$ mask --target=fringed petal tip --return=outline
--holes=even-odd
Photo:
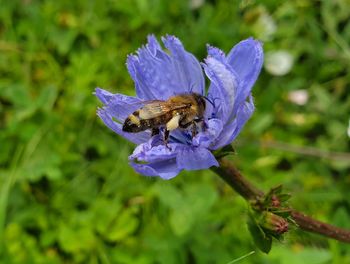
[[[208,56],[214,57],[216,59],[222,62],[224,62],[226,60],[225,53],[220,49],[216,47],[212,46],[209,44],[206,45],[207,49]]]
[[[187,52],[178,38],[169,35],[162,38],[164,45],[170,52],[170,54],[163,50],[154,35],[149,35],[147,44],[136,51],[136,55],[129,55],[126,62],[128,70],[135,83],[136,91],[138,97],[145,100],[151,100],[158,99],[165,100],[175,94],[193,92],[204,94],[204,77],[198,61],[192,54]]]
[[[153,56],[155,56],[157,55],[157,51],[162,49],[154,34],[151,34],[147,36],[148,44],[147,43],[147,48]]]
[[[184,49],[182,42],[175,36],[168,34],[164,35],[166,36],[161,37],[162,42],[164,43],[165,47],[169,49],[174,45],[178,45],[178,47]]]
[[[175,69],[174,76],[178,81],[185,93],[190,93],[192,92],[204,95],[205,81],[201,66],[199,62],[194,55],[186,51],[181,41],[176,37],[171,35],[167,35],[162,38],[164,45],[170,52],[172,61]],[[176,88],[177,93],[181,93],[181,87]]]
[[[109,101],[113,98],[113,94],[99,87],[97,87],[93,93],[103,104],[108,104]]]
[[[252,37],[247,39],[240,42],[232,48],[227,57],[228,64],[232,67],[239,77],[241,84],[241,89],[244,89],[246,94],[249,94],[256,80],[260,73],[264,60],[262,43]]]

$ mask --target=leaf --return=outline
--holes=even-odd
[[[248,228],[253,238],[255,245],[263,252],[267,254],[270,252],[272,245],[272,237],[266,234],[262,229],[257,223],[252,213],[249,213],[249,216],[247,224],[248,224]]]
[[[190,185],[186,186],[182,204],[178,207],[174,207],[170,219],[170,223],[174,231],[179,237],[190,231],[197,222],[206,214],[217,199],[217,195],[214,188],[208,185],[202,184],[196,185]]]
[[[270,192],[277,195],[277,194],[281,194],[281,193],[283,189],[283,185],[281,184],[275,187],[271,188]]]
[[[192,212],[191,212],[190,208],[186,207],[187,206],[183,206],[177,209],[171,213],[169,221],[172,229],[177,236],[182,236],[188,232],[191,228],[193,224],[194,221]]]
[[[278,198],[282,203],[287,201],[291,198],[291,194],[285,193],[281,193],[283,194],[279,194],[278,197]]]
[[[173,208],[178,208],[179,206],[183,201],[183,197],[180,191],[173,186],[168,184],[160,183],[156,185],[155,185],[151,191],[153,193],[158,197],[162,204],[163,204],[168,207]]]
[[[332,256],[331,252],[322,248],[302,247],[297,250],[290,249],[287,247],[280,245],[276,245],[269,255],[270,260],[273,264],[278,258],[278,263],[284,264],[299,263],[317,264],[336,263],[347,263],[345,258],[339,259],[339,262],[334,262],[334,256]]]
[[[214,151],[214,153],[213,153],[216,158],[219,159],[228,155],[232,155],[235,154],[235,151],[232,145],[230,144],[231,145],[227,145],[222,148],[218,150]]]
[[[87,226],[82,226],[80,225],[76,226],[72,226],[72,223],[64,223],[62,222],[59,229],[59,236],[58,238],[60,246],[64,251],[71,253],[76,253],[82,250],[92,250],[95,246],[95,236],[91,229]]]
[[[273,213],[278,215],[284,218],[285,218],[289,217],[291,213],[291,209],[289,208],[279,208],[275,210],[272,210]]]
[[[113,201],[103,198],[99,198],[101,199],[96,199],[96,200],[93,205],[92,210],[94,213],[94,226],[97,232],[103,236],[107,236],[109,232],[109,227],[112,225],[114,221],[118,216],[122,209],[122,206],[118,199]]]
[[[132,208],[122,211],[121,213],[118,217],[116,223],[113,225],[111,227],[108,231],[107,238],[111,241],[119,241],[124,239],[130,235],[135,231],[139,224],[139,220],[137,218],[134,214]]]

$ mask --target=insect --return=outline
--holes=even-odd
[[[188,94],[181,94],[170,97],[167,101],[156,100],[145,102],[144,106],[134,112],[127,117],[123,125],[122,131],[134,133],[144,131],[148,129],[152,129],[152,136],[158,134],[159,134],[159,128],[164,126],[164,141],[166,146],[168,140],[170,131],[174,130],[178,128],[185,129],[191,126],[192,136],[193,138],[197,133],[197,123],[203,121],[203,118],[206,106],[206,97],[196,93],[190,93]]]

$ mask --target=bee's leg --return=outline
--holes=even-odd
[[[179,121],[181,117],[178,113],[177,115],[173,116],[166,124],[166,126],[164,132],[164,141],[166,146],[170,149],[167,144],[169,135],[169,132],[178,128],[179,126]]]
[[[167,148],[170,149],[170,147],[168,145],[168,140],[170,131],[169,130],[165,128],[164,133],[164,143]]]
[[[192,138],[194,138],[197,134],[197,125],[195,121],[193,121],[191,122],[192,128],[191,130],[192,134]]]
[[[185,129],[189,127],[191,124],[192,139],[197,133],[197,129],[196,120],[193,120],[189,122],[185,123],[183,122],[188,120],[185,119],[184,117],[181,121],[180,119],[179,126],[180,128]]]
[[[151,137],[155,135],[158,135],[160,131],[159,132],[159,128],[152,128]]]
[[[193,123],[191,122],[183,124],[180,123],[179,126],[180,128],[185,129],[191,125]]]
[[[185,129],[189,126],[191,125],[192,121],[188,120],[187,116],[182,116],[179,121],[179,127],[183,129]]]
[[[194,120],[196,123],[201,123],[201,127],[203,131],[207,129],[208,127],[205,121],[204,122],[204,118],[198,118]]]

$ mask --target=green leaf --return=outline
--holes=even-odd
[[[279,193],[278,198],[282,203],[288,201],[292,196],[293,195],[286,193],[282,193],[284,194],[280,194]]]
[[[168,207],[176,209],[177,208],[183,203],[183,197],[180,191],[173,186],[174,185],[165,184],[161,182],[160,183],[155,185],[151,191],[153,193],[158,197],[162,204],[163,204]]]
[[[227,145],[222,148],[217,150],[213,153],[216,158],[219,159],[228,155],[232,155],[235,154],[235,151],[232,145],[230,144],[231,145]]]
[[[66,223],[61,223],[59,231],[59,243],[61,248],[65,251],[69,253],[76,253],[84,249],[88,250],[92,250],[95,246],[95,236],[92,231],[88,226],[73,226]]]
[[[272,245],[272,237],[266,234],[263,230],[257,223],[252,213],[249,213],[248,222],[247,221],[248,227],[248,228],[253,238],[255,244],[262,252],[266,253],[266,254],[270,252]]]
[[[215,189],[209,185],[203,184],[192,184],[186,186],[184,194],[180,200],[172,204],[172,210],[169,221],[172,228],[175,234],[179,236],[182,236],[191,230],[194,226],[197,223],[201,220],[203,215],[205,215],[217,199],[217,195]],[[176,204],[176,206],[173,205]]]
[[[94,226],[98,233],[102,235],[102,236],[106,236],[108,235],[110,226],[113,226],[115,220],[122,209],[122,206],[118,200],[111,201],[106,199],[101,198],[94,201],[92,208],[93,213],[94,211]]]
[[[136,229],[139,224],[139,221],[132,211],[131,209],[127,209],[123,211],[122,211],[120,215],[119,214],[116,221],[109,229],[107,235],[108,240],[113,241],[119,241],[124,239],[132,234]]]

